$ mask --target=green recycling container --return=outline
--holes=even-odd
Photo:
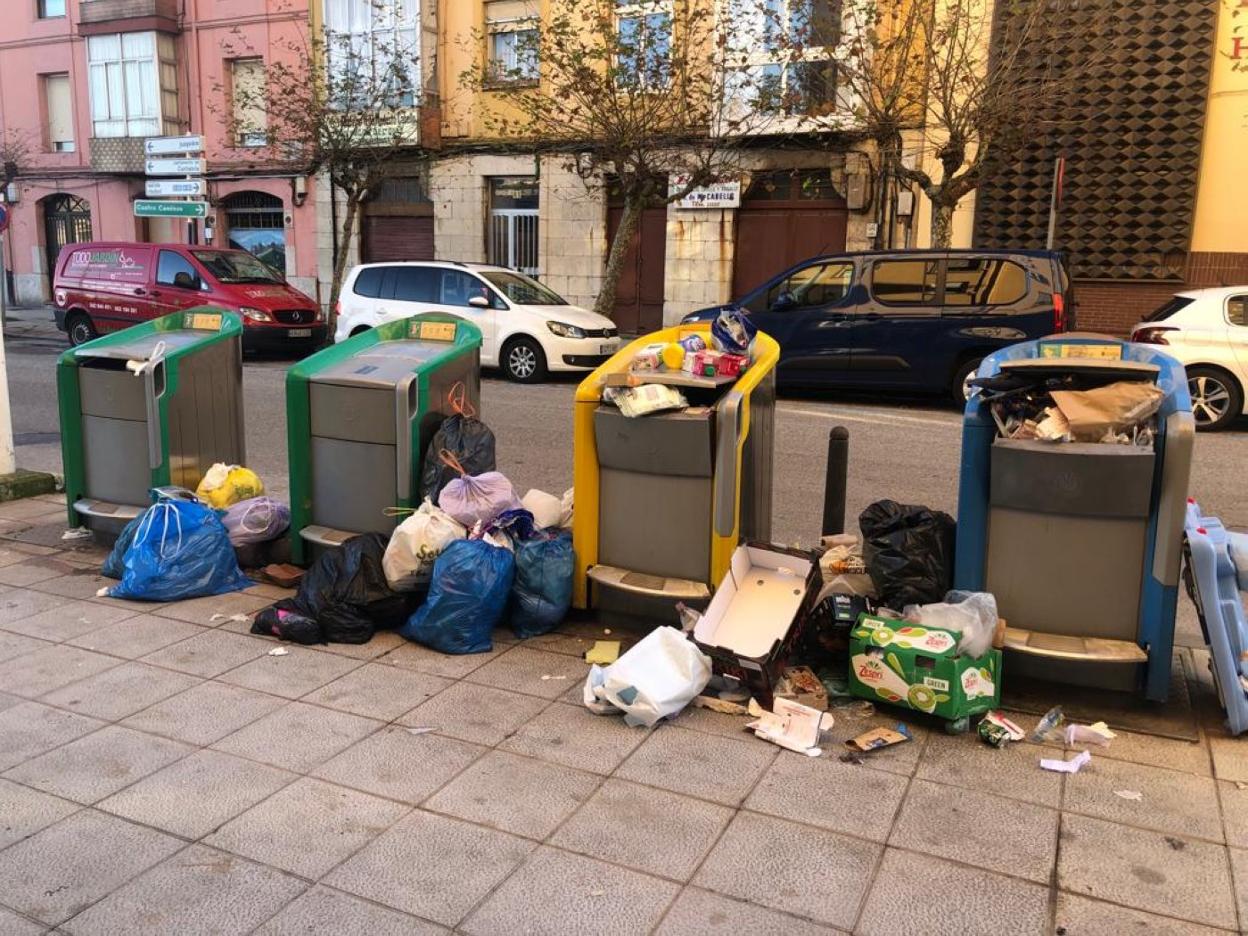
[[[101,337],[65,351],[57,361],[57,385],[64,475],[69,525],[113,534],[150,504],[150,488],[171,485],[194,489],[212,463],[246,464],[242,384],[241,320],[234,314],[204,306],[167,315]]]
[[[390,508],[418,507],[423,454],[442,420],[456,411],[479,409],[481,332],[475,325],[451,315],[431,313],[395,321],[370,329],[304,359],[287,372],[287,412],[291,510],[291,551],[294,562],[307,565],[324,549],[331,548],[360,533],[375,531],[389,535],[400,520]]]

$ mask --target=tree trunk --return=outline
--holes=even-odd
[[[593,311],[608,318],[613,316],[618,284],[624,265],[624,261],[638,227],[643,207],[641,200],[630,200],[626,201],[622,217],[611,244],[600,290]]]
[[[352,193],[348,193],[344,216],[342,221],[338,254],[335,260],[332,277],[328,321],[328,328],[331,342],[337,326],[337,302],[346,270],[352,236],[355,232],[355,226],[358,214],[359,202],[358,196]]]
[[[933,201],[930,234],[932,248],[947,248],[951,246],[954,205],[945,203],[941,201]]]

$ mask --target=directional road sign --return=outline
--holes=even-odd
[[[206,183],[202,178],[188,179],[151,180],[146,181],[145,193],[148,197],[175,196],[204,196],[206,192]]]
[[[186,158],[156,159],[148,158],[145,162],[146,176],[187,176],[200,175],[206,172],[206,160],[199,158]]]
[[[203,137],[192,135],[171,137],[152,138],[145,140],[145,152],[146,156],[192,154],[204,152]]]
[[[206,218],[208,206],[205,201],[164,201],[145,199],[139,199],[134,202],[134,216],[142,217]]]

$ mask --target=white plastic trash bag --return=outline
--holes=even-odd
[[[586,706],[598,714],[623,713],[626,724],[652,726],[664,717],[680,712],[703,690],[711,678],[712,661],[676,628],[665,626],[654,630],[608,667],[593,666],[585,683],[583,696]]]
[[[426,498],[418,509],[398,526],[392,535],[383,557],[383,568],[388,584],[396,591],[412,591],[430,582],[434,561],[451,542],[466,538],[467,532],[463,526]]]
[[[571,529],[573,524],[574,508],[574,488],[569,488],[564,493],[561,499],[561,511],[559,524],[560,528]]]
[[[535,527],[542,528],[559,527],[562,513],[562,506],[560,498],[536,489],[530,489],[521,500],[522,508],[533,514]]]

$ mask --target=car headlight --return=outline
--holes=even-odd
[[[558,336],[567,338],[582,339],[586,337],[584,330],[579,327],[555,321],[547,321],[547,327],[552,333]]]
[[[246,321],[266,323],[274,321],[272,317],[268,312],[251,307],[240,307],[239,312]]]

